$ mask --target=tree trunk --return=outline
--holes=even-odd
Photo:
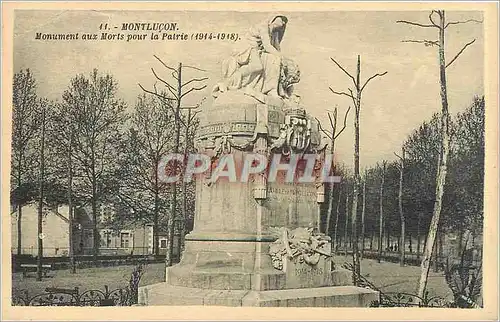
[[[338,249],[338,242],[337,237],[338,227],[339,215],[340,211],[341,195],[342,189],[339,189],[338,199],[336,207],[336,216],[334,230],[333,243],[334,241],[334,253],[337,253]]]
[[[334,184],[332,183],[330,186],[328,202],[327,215],[324,232],[326,235],[330,235],[330,225],[331,217],[333,210],[334,189]]]
[[[441,261],[444,256],[444,249],[443,240],[445,233],[443,230],[443,228],[442,227],[439,236],[439,256]]]
[[[400,266],[404,267],[405,263],[405,217],[403,211],[403,179],[404,165],[405,151],[403,147],[402,152],[400,167],[399,193],[398,197],[399,201],[398,206],[399,204],[399,209],[401,228],[401,236],[399,245],[400,257]]]
[[[324,233],[328,235],[329,234],[331,217],[333,210],[333,202],[335,189],[333,188],[335,187],[334,183],[331,183],[330,187],[328,205],[326,222],[325,229]],[[335,146],[335,137],[334,139],[335,133],[335,129],[333,129],[332,137],[331,142],[331,147],[330,151],[333,155],[334,152]],[[338,204],[337,206],[337,220],[338,218]],[[340,200],[340,191],[339,193],[339,202]],[[336,240],[333,241],[336,243]]]
[[[439,61],[441,93],[442,108],[441,119],[441,148],[438,166],[436,182],[436,189],[433,215],[430,223],[426,246],[421,265],[421,274],[419,283],[418,296],[423,298],[427,284],[429,269],[429,264],[432,253],[436,235],[438,228],[442,205],[442,199],[446,180],[448,153],[449,155],[449,119],[447,95],[446,77],[445,46],[445,13],[441,10],[439,26]]]
[[[434,243],[433,252],[433,258],[434,260],[432,264],[433,264],[433,268],[434,272],[438,272],[438,258],[437,245],[438,247],[437,238]]]
[[[169,218],[168,229],[168,248],[166,256],[166,266],[171,266],[173,263],[173,251],[174,231],[174,226],[176,222],[177,202],[177,182],[173,182],[172,187],[173,190],[172,195],[171,209]],[[178,70],[177,69],[178,77],[177,92],[178,96],[176,109],[175,112],[175,137],[174,152],[176,155],[179,151],[180,131],[180,110],[181,106],[182,86],[182,63],[179,63]]]
[[[386,248],[390,248],[391,244],[390,246],[390,234],[389,223],[386,222],[386,230],[385,228],[386,232]]]
[[[22,209],[23,205],[19,200],[18,208],[17,225],[17,254],[20,255],[22,254]],[[22,184],[21,172],[22,162],[22,153],[19,157],[18,168],[18,179],[17,177],[18,184],[19,190]]]
[[[366,198],[366,171],[365,173],[365,179],[363,183],[363,199],[362,204],[361,225],[361,240],[360,259],[362,259],[363,258],[365,246],[365,218]]]
[[[158,188],[159,190],[158,183],[158,163],[156,163],[155,185],[154,198],[154,207],[153,228],[153,246],[154,254],[155,256],[159,256],[159,193]]]
[[[92,175],[93,179],[92,184],[92,201],[91,199],[93,218],[93,262],[95,267],[99,266],[98,265],[99,238],[99,234],[97,222],[98,220],[97,211],[98,213],[97,204],[97,186],[95,170],[95,166],[93,166],[92,171]]]
[[[420,229],[420,225],[421,217],[420,212],[417,216],[417,250],[417,260],[420,260],[420,250],[421,242]]]
[[[353,279],[353,283],[356,287],[358,283],[357,279],[360,274],[360,262],[358,250],[358,243],[359,245],[357,230],[357,213],[361,179],[360,175],[359,154],[359,124],[361,92],[360,81],[360,56],[358,55],[357,63],[356,86],[357,96],[356,94],[355,119],[354,123],[355,127],[355,135],[354,158],[354,184],[353,191],[352,214],[351,212],[352,220],[352,234],[351,238],[352,242],[353,270],[354,270]]]
[[[19,204],[18,206],[17,213],[18,211],[17,220],[17,255],[21,255],[22,253],[22,220],[22,204]]]
[[[45,109],[46,108],[42,107],[42,117],[41,134],[40,153],[39,176],[39,189],[38,212],[38,222],[37,237],[38,245],[37,268],[37,281],[42,281],[42,271],[43,249],[43,209],[44,187],[44,172],[45,162],[44,158],[45,138]]]
[[[372,230],[370,234],[370,250],[373,250],[373,243],[374,235],[374,231]]]
[[[159,191],[160,187],[159,186],[160,182],[159,181],[159,163],[161,156],[159,155],[160,151],[156,151],[156,160],[153,166],[155,170],[154,179],[154,199],[153,222],[153,253],[155,257],[159,256],[160,252],[159,251],[160,247],[159,242],[159,202],[160,204]]]
[[[181,240],[181,251],[183,251],[185,242],[186,227],[187,215],[187,183],[183,179],[182,188],[182,192],[183,196],[182,201],[182,213],[181,234],[180,232],[181,237],[180,242]],[[187,161],[187,156],[189,151],[188,146],[189,130],[191,122],[191,109],[188,109],[188,115],[186,123],[184,153],[184,157]]]
[[[349,204],[349,196],[347,192],[346,199],[345,220],[344,235],[344,254],[347,259],[348,237],[348,228],[349,210],[348,212]]]
[[[73,133],[71,130],[68,148],[68,218],[69,222],[68,226],[69,226],[68,232],[69,242],[69,250],[70,268],[70,272],[75,275],[76,269],[74,253],[73,226],[73,213],[72,190],[73,175],[72,160],[72,153],[73,137]]]
[[[409,231],[408,237],[409,245],[409,250],[411,254],[413,252],[413,248],[412,237],[411,233]]]
[[[463,247],[464,231],[462,225],[459,230],[458,242],[457,249],[457,253],[459,257],[462,253]]]
[[[434,266],[434,270],[435,272],[439,272],[441,260],[442,260],[442,235],[443,235],[441,227],[438,227],[438,231],[437,231],[435,244],[434,249],[435,254],[434,258],[435,258]]]
[[[379,228],[378,249],[378,256],[377,260],[379,264],[381,262],[382,252],[383,227],[384,220],[383,215],[383,192],[385,177],[385,169],[386,165],[385,160],[383,163],[381,181],[380,187],[379,204]]]

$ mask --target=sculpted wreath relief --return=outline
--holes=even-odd
[[[295,260],[299,263],[305,263],[309,265],[316,265],[319,261],[321,256],[331,257],[330,253],[322,249],[330,240],[328,236],[319,233],[315,233],[313,228],[304,228],[300,227],[292,230],[284,227],[274,228],[275,235],[279,236],[277,240],[270,245],[269,252],[272,259],[272,263],[274,268],[281,270],[283,269],[283,263],[285,259]]]

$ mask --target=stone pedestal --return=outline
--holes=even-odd
[[[372,301],[378,300],[378,294],[373,291],[352,286],[352,276],[349,271],[338,269],[332,270],[330,255],[331,246],[329,242],[323,243],[320,250],[323,254],[314,264],[302,259],[315,253],[307,238],[290,236],[290,245],[295,253],[279,257],[280,267],[277,267],[270,254],[270,247],[279,248],[282,242],[276,234],[279,229],[291,232],[307,227],[317,231],[319,207],[323,199],[322,187],[316,183],[302,183],[268,182],[260,175],[255,175],[247,182],[230,182],[224,179],[213,182],[209,173],[196,178],[196,196],[194,230],[186,236],[185,247],[180,263],[166,269],[166,279],[164,283],[139,288],[139,303],[146,305],[213,305],[236,306],[369,306]],[[197,145],[200,152],[207,153],[215,160],[225,154],[231,154],[235,159],[237,174],[241,168],[239,163],[248,153],[276,153],[271,147],[280,153],[286,146],[278,141],[286,127],[296,123],[285,121],[295,117],[302,122],[308,144],[303,151],[314,151],[320,145],[318,125],[304,111],[287,108],[282,100],[277,99],[266,102],[260,102],[239,92],[228,92],[219,96],[212,106],[203,112],[197,137]]]

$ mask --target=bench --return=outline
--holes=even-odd
[[[38,265],[36,264],[21,264],[20,266],[22,271],[23,277],[27,277],[27,273],[35,271],[36,273]],[[52,270],[52,265],[48,264],[42,264],[42,271],[43,277],[47,277],[48,272],[51,270]]]

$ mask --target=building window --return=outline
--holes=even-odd
[[[130,242],[130,233],[126,232],[128,233],[121,233],[120,236],[120,240],[121,248],[129,248]]]
[[[160,248],[167,248],[167,240],[165,239],[161,239],[160,242]]]
[[[104,230],[101,234],[102,238],[100,239],[100,243],[102,247],[106,247],[107,248],[111,247],[111,231]]]

